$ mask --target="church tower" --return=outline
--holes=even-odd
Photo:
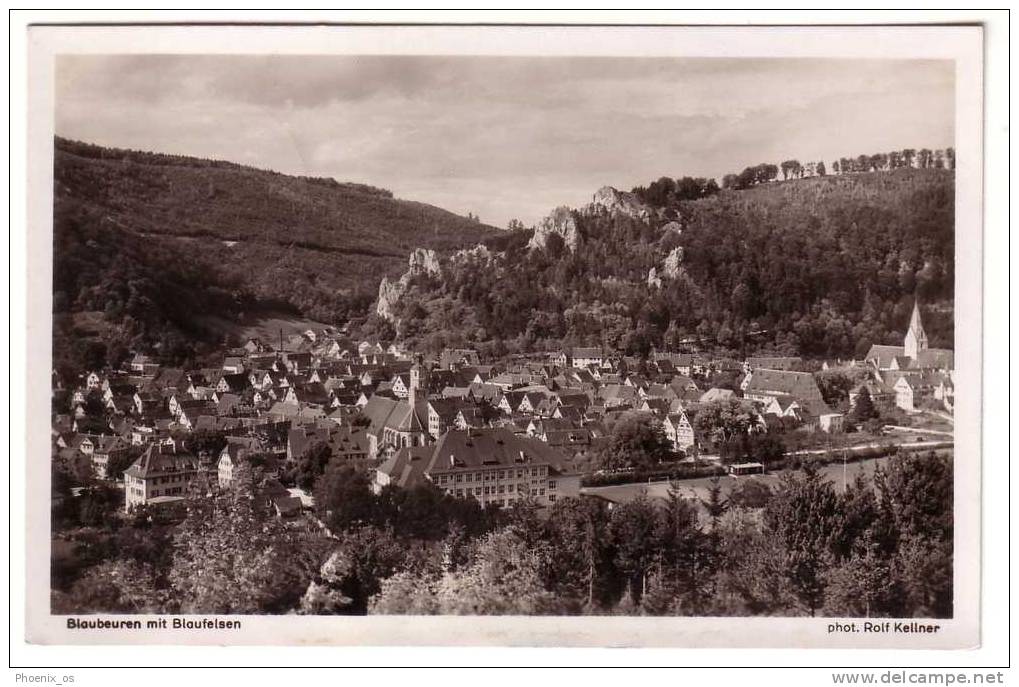
[[[429,371],[421,356],[419,355],[410,370],[409,391],[408,401],[413,410],[417,402],[427,400],[429,388]]]
[[[918,305],[918,301],[915,301],[909,327],[904,340],[904,355],[915,361],[919,358],[918,352],[928,348],[928,340],[922,324],[921,317]]]

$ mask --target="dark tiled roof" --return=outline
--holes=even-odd
[[[763,369],[753,370],[749,384],[745,390],[746,394],[759,394],[763,395],[786,394],[805,400],[821,398],[821,394],[813,377],[810,373]]]
[[[153,444],[149,446],[139,459],[127,469],[126,474],[136,478],[147,479],[157,476],[172,474],[178,474],[182,472],[195,472],[198,468],[198,459],[190,453],[178,453],[161,451],[162,447]]]
[[[427,474],[484,467],[515,466],[546,464],[556,471],[561,471],[566,457],[553,447],[539,440],[520,436],[504,429],[465,430],[453,430],[444,434],[431,446],[402,448],[380,466],[379,471],[390,476],[391,481],[401,487],[411,487],[424,481]]]

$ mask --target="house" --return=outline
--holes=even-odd
[[[140,458],[124,472],[125,505],[128,512],[141,505],[157,504],[182,500],[185,496],[189,485],[200,473],[199,459],[190,453],[167,450],[162,444],[150,444]]]
[[[223,362],[222,369],[225,373],[232,374],[241,374],[245,372],[245,367],[242,358],[238,357],[226,357]]]
[[[592,437],[590,431],[585,428],[573,428],[569,429],[548,430],[539,438],[550,446],[557,448],[566,453],[573,454],[586,451],[590,446],[592,442]]]
[[[216,406],[211,403],[203,401],[189,403],[184,407],[176,418],[176,422],[187,430],[194,430],[202,416],[215,418],[216,410]]]
[[[642,411],[651,413],[657,416],[661,416],[665,415],[669,412],[671,402],[663,398],[646,398],[638,404],[636,409]]]
[[[841,433],[844,429],[844,416],[840,413],[834,411],[821,399],[805,399],[797,402],[798,408],[796,412],[803,426],[810,431],[821,431],[829,433]]]
[[[570,357],[574,368],[587,368],[590,366],[601,367],[605,361],[605,357],[601,348],[597,347],[573,347]]]
[[[529,437],[542,439],[546,432],[557,430],[566,430],[575,428],[576,425],[566,420],[546,418],[537,418],[529,421],[525,431],[526,435]]]
[[[250,383],[248,376],[243,373],[225,373],[220,377],[215,386],[215,390],[221,393],[239,393],[245,390],[249,387]]]
[[[321,406],[312,405],[276,402],[265,413],[265,417],[274,422],[281,422],[288,421],[294,424],[314,423],[326,419],[327,413]]]
[[[295,383],[288,388],[283,400],[284,403],[292,404],[311,405],[324,407],[330,405],[330,394],[321,383],[311,382],[305,383]]]
[[[893,386],[896,396],[896,405],[903,410],[910,411],[917,410],[922,401],[935,398],[936,389],[942,381],[943,377],[937,373],[918,372],[911,374],[901,374]]]
[[[719,388],[711,388],[706,391],[700,396],[699,401],[701,403],[709,403],[717,401],[724,401],[735,397],[735,392],[729,389]]]
[[[803,400],[821,400],[822,396],[814,378],[810,373],[759,368],[748,374],[741,385],[746,399],[767,403],[777,396],[790,396]]]
[[[524,400],[526,395],[524,392],[507,391],[495,406],[506,415],[511,415],[517,412],[520,405]]]
[[[137,391],[134,395],[133,400],[134,410],[137,415],[142,416],[162,406],[163,398],[147,391]]]
[[[248,393],[241,395],[227,393],[219,395],[216,405],[216,414],[220,416],[247,417],[254,414],[253,398],[254,394]]]
[[[454,420],[454,427],[459,430],[465,430],[485,427],[486,422],[481,408],[476,406],[467,406],[461,408],[458,412]]]
[[[431,436],[436,439],[454,426],[457,413],[466,403],[459,399],[444,398],[440,399],[433,399],[428,402],[428,431]]]
[[[287,437],[287,461],[294,462],[298,460],[316,443],[326,444],[331,450],[331,459],[346,462],[361,461],[369,458],[370,449],[367,431],[363,428],[343,427],[332,425],[294,428],[289,431]]]
[[[745,372],[749,373],[755,369],[762,368],[777,370],[792,371],[799,369],[802,364],[802,359],[798,357],[782,356],[773,356],[769,357],[761,356],[754,356],[746,359],[743,366]]]
[[[587,408],[583,409],[571,406],[558,406],[551,412],[551,418],[567,420],[575,425],[581,424],[584,420]]]
[[[632,407],[636,403],[638,396],[635,388],[624,384],[608,384],[600,389],[598,393],[598,397],[603,403],[606,408]]]
[[[521,499],[532,499],[541,506],[550,506],[559,498],[579,495],[580,476],[568,473],[564,467],[566,458],[560,451],[542,441],[518,435],[504,429],[454,430],[445,433],[431,446],[403,447],[377,468],[373,489],[377,492],[390,485],[409,489],[419,484],[432,483],[453,497],[474,499],[483,505],[493,504],[506,507]]]
[[[500,402],[502,397],[503,391],[499,386],[488,383],[471,383],[469,389],[470,397],[477,401],[484,401],[494,406]]]
[[[391,381],[393,394],[398,398],[403,399],[408,398],[410,383],[410,375],[409,372],[395,375]]]
[[[679,413],[667,414],[662,424],[666,435],[672,443],[674,450],[686,452],[695,442],[695,437],[694,430],[685,412],[679,412]]]
[[[100,479],[106,479],[112,476],[109,469],[112,462],[126,454],[130,445],[119,436],[99,436],[94,439],[90,452],[93,471],[96,477]]]
[[[253,455],[264,452],[261,442],[255,437],[227,437],[227,444],[220,453],[217,465],[217,475],[218,483],[222,488],[231,485],[235,468],[242,462]]]
[[[857,400],[862,389],[866,388],[876,408],[881,409],[887,409],[896,405],[896,391],[892,388],[880,382],[868,380],[857,385],[848,392],[849,405],[851,409],[855,408]]]
[[[452,370],[467,366],[478,366],[480,363],[478,352],[474,349],[446,349],[439,355],[439,367],[445,369]]]

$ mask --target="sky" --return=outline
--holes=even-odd
[[[825,160],[906,148],[944,148],[954,141],[954,64],[946,61],[699,58],[120,55],[59,57],[57,69],[55,126],[57,135],[101,145],[227,160],[290,174],[321,176],[385,187],[401,198],[426,202],[503,227],[512,217],[532,225],[557,205],[582,206],[605,184],[626,190],[664,176],[720,176],[763,162]]]

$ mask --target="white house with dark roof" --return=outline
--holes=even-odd
[[[605,359],[602,349],[598,347],[574,347],[571,352],[571,363],[574,368],[587,368],[590,366],[601,367]]]
[[[687,451],[695,442],[695,435],[694,430],[685,412],[679,412],[666,415],[662,424],[665,431],[666,435],[672,443],[675,450],[680,451]]]
[[[126,510],[130,511],[140,505],[156,504],[181,500],[186,496],[188,484],[200,473],[199,459],[191,453],[176,452],[160,444],[152,443],[139,459],[124,472],[125,504]]]

